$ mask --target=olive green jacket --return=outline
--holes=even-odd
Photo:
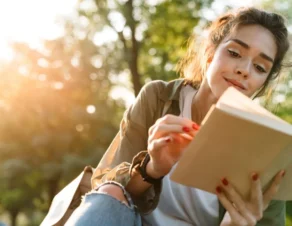
[[[133,105],[126,111],[120,126],[119,139],[115,139],[108,151],[106,153],[93,174],[91,182],[93,189],[101,183],[110,180],[114,180],[126,187],[131,175],[136,172],[134,169],[141,161],[145,155],[147,148],[148,130],[155,122],[159,118],[166,113],[176,115],[180,115],[179,102],[179,96],[181,88],[184,84],[184,80],[175,80],[170,82],[157,81],[151,82],[144,86]],[[262,219],[257,224],[257,226],[285,226],[285,202],[281,201],[272,201],[269,206],[265,211]],[[155,209],[158,203],[161,190],[161,184],[160,186],[152,187],[138,200],[133,200],[142,214],[146,214]],[[218,226],[222,220],[225,213],[225,210],[218,200],[219,204],[219,213]]]

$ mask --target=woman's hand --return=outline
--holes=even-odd
[[[188,119],[172,115],[167,115],[157,120],[155,124],[149,129],[148,146],[148,151],[151,159],[147,165],[147,174],[154,178],[158,178],[166,175],[170,171],[173,166],[179,159],[182,153],[185,148],[191,141],[196,134],[199,128],[197,124]]]
[[[244,200],[235,190],[232,185],[228,182],[226,178],[222,179],[222,184],[216,188],[218,198],[226,210],[227,211],[220,226],[255,226],[258,221],[262,218],[264,210],[268,207],[269,203],[277,192],[279,188],[281,180],[285,174],[285,170],[281,170],[274,178],[273,182],[267,190],[263,194],[261,187],[261,183],[259,179],[257,174],[253,174],[251,178],[251,186],[250,197],[248,200]]]

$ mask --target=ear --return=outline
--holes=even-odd
[[[213,58],[213,56],[209,56],[207,59],[207,63],[208,65],[212,62]]]

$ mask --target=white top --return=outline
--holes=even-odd
[[[218,200],[216,195],[197,189],[185,186],[171,181],[168,174],[164,177],[162,190],[157,208],[150,214],[142,217],[143,219],[143,225],[150,226],[210,226],[218,224],[219,208]],[[192,100],[196,92],[197,91],[190,86],[184,86],[181,91],[180,96],[180,104],[181,116],[191,119],[191,106]],[[172,170],[176,167],[175,165]]]

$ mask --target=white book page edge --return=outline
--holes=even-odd
[[[229,87],[222,95],[220,99],[218,101],[216,105],[220,110],[222,105],[226,106],[227,105],[234,108],[247,112],[256,114],[282,122],[283,124],[290,125],[289,123],[283,120],[272,113],[270,112],[266,109],[253,101],[251,99],[240,92],[233,87]]]

